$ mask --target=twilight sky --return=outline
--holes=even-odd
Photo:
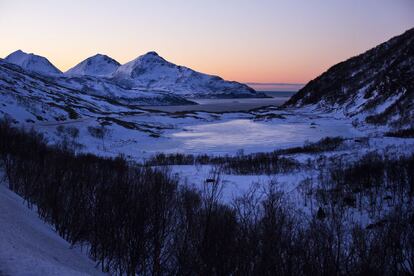
[[[219,75],[227,79],[244,82],[293,83],[303,83],[309,81],[336,63],[366,50],[414,26],[414,0],[192,0],[61,0],[0,0],[0,57],[4,57],[13,51],[19,49],[45,56],[58,67],[64,71],[86,58],[97,53],[106,54],[123,63],[149,51],[154,50],[169,61],[207,73]]]

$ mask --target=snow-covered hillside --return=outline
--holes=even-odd
[[[109,76],[117,70],[120,65],[117,61],[105,55],[97,54],[93,56],[86,59],[64,73],[67,75],[82,75],[102,77]]]
[[[86,252],[81,252],[79,248],[71,248],[70,244],[59,236],[51,227],[43,222],[33,210],[29,210],[25,205],[23,199],[11,191],[2,183],[0,183],[0,271],[0,275],[12,275],[16,276],[39,275],[103,275],[95,268],[95,264],[87,257]]]
[[[213,76],[200,73],[186,67],[176,65],[167,61],[155,52],[149,52],[119,67],[113,75],[114,80],[128,87],[137,87],[141,90],[154,91],[163,91],[173,93],[188,98],[230,98],[253,97],[264,97],[265,95],[257,92],[246,85],[235,82],[226,81],[217,76]]]
[[[35,72],[46,75],[61,74],[61,71],[54,66],[47,58],[30,53],[30,54],[24,52],[20,50],[17,50],[6,57],[5,60],[10,63],[17,65],[29,71]]]
[[[333,66],[326,72],[317,78],[311,81],[285,104],[286,107],[308,107],[342,114],[353,119],[356,124],[367,123],[397,128],[414,126],[414,28],[358,56]]]

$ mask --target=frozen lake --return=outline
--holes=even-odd
[[[337,136],[348,137],[360,136],[362,134],[352,126],[350,122],[347,122],[330,118],[319,118],[314,120],[306,116],[293,116],[286,119],[277,119],[270,121],[257,121],[249,119],[242,119],[238,118],[215,122],[196,122],[188,124],[182,124],[178,128],[166,131],[160,138],[144,137],[131,137],[131,140],[138,141],[131,144],[116,145],[116,143],[111,146],[111,150],[122,152],[132,156],[137,156],[148,157],[156,153],[178,153],[201,154],[224,155],[228,154],[233,155],[242,149],[247,153],[272,151],[277,149],[297,146],[301,146],[306,142],[315,142],[325,137],[333,137]]]
[[[358,134],[356,130],[349,124],[339,124],[334,120],[319,120],[317,125],[311,125],[311,122],[283,122],[283,121],[268,123],[270,122],[255,121],[244,119],[238,119],[225,122],[202,124],[187,127],[182,131],[176,132],[171,134],[171,140],[176,143],[176,148],[170,148],[170,150],[181,152],[224,154],[228,153],[233,154],[238,150],[242,149],[246,152],[250,152],[271,151],[278,148],[303,145],[306,140],[312,142],[328,136],[335,136],[352,137]]]

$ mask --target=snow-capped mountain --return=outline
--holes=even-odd
[[[47,121],[51,122],[90,118],[98,118],[104,116],[119,116],[125,113],[139,113],[143,111],[137,106],[144,105],[183,104],[192,103],[172,94],[143,92],[138,90],[124,90],[110,82],[105,82],[93,77],[73,78],[50,76],[45,76],[28,71],[20,67],[0,59],[0,117],[7,116],[21,122],[32,122]],[[96,88],[91,87],[97,84]]]
[[[155,52],[149,52],[119,67],[113,75],[113,80],[127,87],[133,87],[148,91],[161,91],[173,93],[188,98],[230,98],[253,97],[264,97],[265,95],[257,92],[246,85],[235,82],[226,81],[219,77],[200,73],[183,66],[178,66],[168,61],[161,57]]]
[[[285,107],[302,107],[306,106],[330,112],[342,113],[346,116],[354,119],[356,123],[364,123],[379,124],[397,128],[414,126],[414,28],[362,54],[334,66],[317,78],[311,81],[285,104]]]
[[[150,52],[122,65],[113,59],[105,55],[98,54],[83,61],[63,74],[45,58],[32,54],[27,54],[19,50],[6,57],[5,61],[15,64],[28,71],[39,73],[71,89],[80,89],[94,95],[117,97],[124,92],[132,92],[127,98],[133,98],[136,93],[147,93],[146,99],[155,93],[158,100],[160,100],[160,95],[165,95],[166,100],[162,100],[162,104],[181,104],[185,102],[184,98],[188,99],[201,98],[257,98],[266,97],[265,93],[258,93],[247,85],[232,81],[226,81],[219,77],[200,73],[183,66],[179,66],[167,61],[154,52]],[[180,96],[182,100],[176,101]],[[169,101],[174,98],[174,102]]]
[[[96,55],[83,62],[74,68],[73,72],[77,72],[80,74],[63,74],[45,58],[34,54],[28,54],[19,50],[7,56],[4,60],[0,59],[0,93],[7,94],[7,91],[20,91],[14,97],[22,97],[23,94],[33,95],[38,94],[38,99],[44,99],[48,98],[46,91],[51,92],[62,90],[75,95],[81,94],[98,97],[101,99],[103,105],[108,101],[131,107],[141,105],[171,105],[196,104],[175,94],[157,91],[144,91],[134,88],[126,88],[111,80],[102,76],[92,76],[92,74],[102,74],[106,71],[114,69],[114,66],[120,66],[115,60],[103,55]],[[30,97],[24,101],[18,100],[21,102],[28,102]],[[8,85],[14,83],[15,85]]]
[[[66,70],[65,74],[70,75],[83,75],[101,77],[105,77],[110,75],[116,71],[120,65],[120,63],[106,55],[98,54],[93,56],[86,59],[67,71]]]
[[[29,71],[36,72],[41,74],[50,75],[57,75],[63,73],[53,65],[47,58],[30,53],[30,54],[24,52],[20,50],[17,50],[6,57],[5,60],[10,63],[17,65]]]

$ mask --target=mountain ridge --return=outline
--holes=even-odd
[[[62,72],[56,67],[46,58],[42,56],[36,55],[32,53],[26,53],[19,49],[12,53],[7,56],[4,60],[8,62],[19,66],[29,71],[32,71],[37,73],[49,75],[49,74],[56,75],[62,74]]]
[[[166,94],[166,97],[173,95],[187,99],[204,98],[261,98],[268,97],[263,93],[257,92],[252,88],[244,84],[233,81],[228,81],[224,80],[220,77],[201,73],[187,67],[173,64],[160,56],[155,52],[149,52],[134,59],[122,65],[118,62],[106,55],[97,54],[82,61],[64,73],[61,72],[49,62],[46,58],[32,54],[27,54],[19,50],[10,55],[4,60],[20,66],[24,69],[44,75],[51,78],[54,77],[56,81],[71,88],[80,89],[102,95],[108,94],[115,95],[118,90],[145,93]],[[39,62],[23,62],[22,59],[32,59],[39,60]],[[38,69],[35,64],[41,64]]]
[[[287,102],[283,106],[284,108],[291,107],[299,108],[306,107],[331,112],[341,112],[347,117],[353,118],[356,124],[366,124],[383,125],[394,128],[407,127],[413,127],[414,106],[414,29],[413,28],[361,54],[339,63],[333,66],[325,72],[307,84],[300,90]]]

